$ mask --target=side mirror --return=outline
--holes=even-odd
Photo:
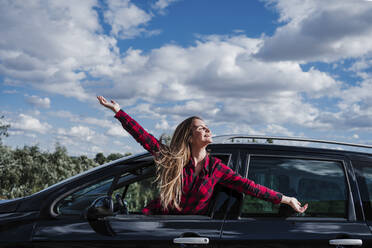
[[[109,222],[105,219],[102,219],[105,217],[114,215],[113,208],[114,210],[114,206],[112,198],[109,196],[102,196],[93,201],[93,202],[87,209],[85,214],[88,221],[93,230],[102,235],[109,236],[114,236],[116,235],[111,226]]]
[[[89,220],[96,220],[103,217],[110,216],[114,215],[114,206],[112,198],[109,196],[102,196],[93,201],[93,202],[88,208],[86,212],[86,218]]]

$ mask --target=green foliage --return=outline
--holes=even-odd
[[[144,207],[152,200],[158,197],[159,195],[159,191],[157,187],[157,185],[154,181],[154,177],[152,177],[147,179],[131,184],[125,198],[128,204],[128,208],[130,212],[135,213],[140,213],[143,207]]]
[[[2,144],[1,141],[2,143],[1,139],[2,137],[3,136],[7,137],[8,136],[8,132],[7,131],[10,126],[11,125],[5,124],[4,124],[2,120],[4,117],[5,116],[1,116],[0,119],[0,144]]]
[[[171,142],[172,136],[165,133],[164,133],[159,137],[159,141],[164,144],[169,146]]]
[[[106,157],[102,153],[98,153],[93,161],[84,155],[76,157],[69,156],[66,148],[57,143],[54,152],[41,152],[38,146],[25,146],[22,148],[13,149],[0,143],[0,199],[8,199],[26,196],[37,192],[47,187],[72,176],[80,173],[101,164],[126,156],[131,155],[131,153],[125,153],[124,155],[117,153],[113,153]],[[7,125],[3,125],[1,133],[6,133]]]
[[[125,155],[123,155],[119,153],[112,153],[108,155],[106,159],[106,162],[109,162],[123,157]]]
[[[101,164],[126,156],[131,155],[131,153],[126,153],[123,155],[119,153],[113,153],[106,157],[102,153],[98,153],[94,160],[84,156],[72,157],[68,155],[66,148],[57,143],[54,152],[41,152],[38,146],[25,146],[22,148],[13,149],[2,144],[1,140],[2,136],[7,137],[10,125],[4,124],[3,120],[4,116],[0,116],[0,199],[8,199],[26,196],[37,192],[51,185]]]
[[[103,153],[97,153],[94,159],[95,162],[101,165],[108,162],[124,157],[129,156],[132,154],[130,153],[125,153],[124,155],[119,153],[112,153],[105,157]]]
[[[106,159],[103,153],[97,153],[94,159],[95,162],[101,165],[105,163]]]
[[[56,146],[54,152],[41,152],[38,146],[26,146],[22,148],[18,148],[14,150],[9,147],[0,144],[0,199],[8,199],[27,196],[74,175],[85,171],[98,165],[94,160],[90,159],[86,156],[72,157],[68,155],[66,148],[58,144]],[[115,156],[111,156],[111,158],[119,156],[116,154]]]

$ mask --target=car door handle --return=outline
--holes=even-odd
[[[361,241],[363,240],[357,239],[332,239],[334,240],[329,240],[329,244],[332,245],[343,245],[347,246],[348,245],[352,245],[361,246],[363,242]]]
[[[201,237],[184,237],[180,238],[174,238],[173,241],[176,244],[208,244],[209,242],[209,238]]]

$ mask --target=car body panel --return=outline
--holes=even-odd
[[[216,187],[216,197],[214,206],[220,206],[213,210],[210,216],[191,216],[184,215],[176,216],[166,215],[162,216],[124,215],[118,214],[94,220],[88,220],[84,212],[77,216],[67,216],[59,215],[55,210],[56,204],[67,196],[80,189],[105,178],[115,177],[121,173],[141,167],[145,163],[151,163],[153,159],[150,153],[144,153],[117,160],[65,180],[31,196],[7,201],[0,201],[0,247],[103,247],[181,247],[181,245],[172,243],[175,238],[184,237],[205,237],[209,239],[209,244],[195,247],[329,247],[329,239],[361,239],[364,247],[371,247],[372,231],[372,220],[366,220],[361,193],[354,166],[359,162],[372,167],[372,154],[325,149],[262,144],[212,144],[207,148],[211,154],[221,158],[229,166],[243,176],[249,175],[249,156],[256,155],[340,161],[345,172],[347,184],[348,202],[347,218],[325,218],[291,217],[282,216],[278,218],[266,217],[239,217],[243,195],[233,191]]]

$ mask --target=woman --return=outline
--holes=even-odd
[[[120,108],[119,104],[112,100],[109,103],[103,96],[98,96],[99,103],[115,112],[115,117],[120,121],[124,129],[130,133],[144,148],[154,155],[155,160],[157,167],[157,180],[159,184],[160,192],[160,198],[149,203],[143,210],[143,214],[206,214],[208,210],[208,206],[212,195],[214,186],[218,183],[243,193],[251,195],[276,204],[282,203],[290,205],[297,212],[302,213],[306,210],[308,205],[301,206],[301,204],[296,198],[287,196],[263,186],[256,184],[251,180],[243,178],[221,162],[221,160],[209,156],[206,150],[207,145],[212,143],[212,133],[201,118],[195,116],[187,119],[180,123],[175,130],[169,147],[162,144],[154,137],[143,129],[139,124]]]

